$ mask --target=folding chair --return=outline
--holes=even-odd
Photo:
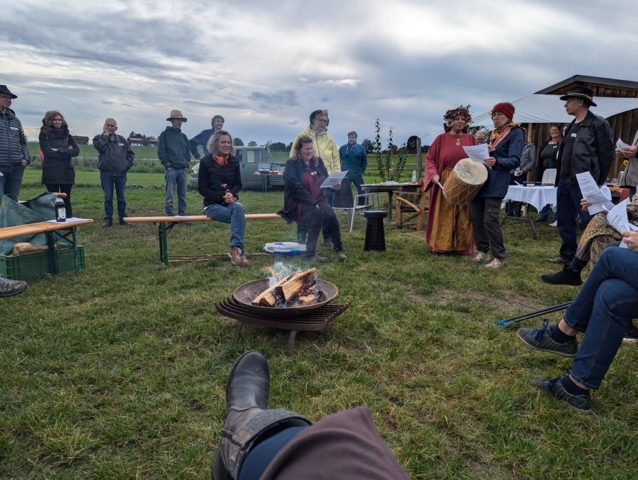
[[[352,233],[355,215],[358,211],[370,209],[374,206],[374,199],[375,193],[368,193],[353,195],[350,181],[347,177],[342,180],[342,184],[340,189],[335,191],[335,194],[333,210],[337,211],[342,210],[346,212],[348,221],[350,225],[349,231]],[[364,198],[364,205],[358,205],[359,198]],[[370,201],[370,197],[372,196],[373,200],[371,203]]]

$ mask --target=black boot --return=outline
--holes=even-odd
[[[542,275],[541,277],[542,281],[549,284],[578,286],[583,284],[580,277],[580,271],[571,270],[569,266],[565,266],[562,271],[558,272],[554,274]]]
[[[252,447],[276,433],[289,427],[311,425],[310,421],[301,415],[283,410],[268,410],[269,390],[269,371],[267,361],[259,352],[252,351],[244,354],[235,362],[227,382],[226,395],[227,417],[222,432],[219,446],[212,468],[212,480],[237,480],[242,463]]]

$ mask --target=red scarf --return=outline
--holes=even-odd
[[[213,155],[213,159],[215,160],[218,165],[222,167],[227,165],[228,163],[228,161],[229,155],[224,156],[220,155]]]

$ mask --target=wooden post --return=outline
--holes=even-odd
[[[423,176],[423,168],[421,150],[421,139],[417,136],[416,143],[417,167],[417,180],[422,178]]]

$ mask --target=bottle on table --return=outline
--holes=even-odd
[[[65,222],[66,220],[66,213],[64,201],[61,197],[56,197],[55,204],[56,222]]]

